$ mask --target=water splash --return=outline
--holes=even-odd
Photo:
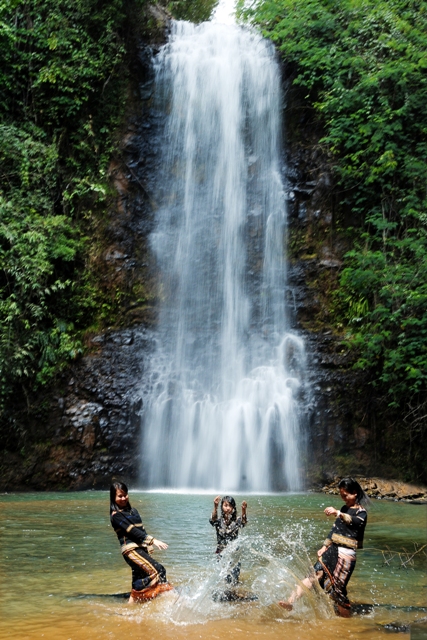
[[[259,36],[234,25],[207,23],[197,26],[182,22],[174,23],[170,41],[157,58],[158,106],[168,112],[156,229],[151,238],[162,279],[158,347],[146,379],[146,409],[143,421],[143,483],[149,487],[205,488],[249,491],[298,490],[300,486],[298,395],[305,381],[305,354],[302,339],[287,331],[285,300],[286,266],[284,253],[286,221],[281,162],[281,108],[280,77],[273,46]]]
[[[176,625],[184,625],[222,619],[238,618],[265,619],[288,618],[289,614],[277,605],[278,601],[288,596],[292,591],[312,569],[302,538],[301,525],[288,527],[280,533],[274,543],[262,535],[252,536],[241,535],[237,541],[228,545],[221,557],[215,556],[194,576],[178,587],[174,597],[169,597],[156,612],[158,616],[160,609],[166,619]],[[328,597],[316,584],[298,603],[291,615],[293,620],[322,619],[334,617],[333,607]],[[227,580],[230,570],[237,562],[241,562],[241,573],[239,582],[231,587]]]

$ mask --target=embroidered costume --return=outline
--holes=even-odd
[[[363,548],[363,540],[367,519],[367,511],[362,507],[348,507],[344,505],[335,521],[330,533],[323,544],[328,548],[314,566],[314,570],[323,574],[319,579],[320,586],[326,590],[337,604],[349,608],[350,604],[347,595],[347,586],[356,564],[356,548]]]
[[[166,577],[166,570],[161,564],[154,560],[150,554],[153,548],[152,543],[154,538],[148,535],[143,526],[141,518],[138,512],[135,508],[125,508],[125,509],[114,511],[111,515],[110,520],[119,540],[124,560],[129,564],[132,569],[132,596],[134,590],[139,592],[149,587],[155,587],[162,584],[167,584]]]
[[[212,526],[216,528],[217,544],[216,554],[220,555],[230,541],[231,542],[237,539],[239,533],[239,529],[244,527],[247,522],[246,514],[241,517],[239,517],[234,520],[230,519],[227,523],[223,517],[215,519],[210,518],[209,521]],[[226,578],[226,582],[234,585],[238,583],[240,574],[241,566],[240,561],[234,565],[230,564]]]
[[[209,521],[212,526],[216,528],[217,544],[216,554],[220,554],[224,549],[228,543],[238,538],[239,529],[244,527],[247,522],[246,515],[229,521],[227,524],[223,517],[215,519],[210,518]]]

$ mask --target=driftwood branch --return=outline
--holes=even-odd
[[[398,558],[400,562],[400,567],[406,569],[410,566],[414,566],[414,557],[421,553],[427,557],[427,554],[425,550],[427,548],[427,544],[425,544],[420,547],[418,543],[414,543],[414,551],[407,551],[404,547],[402,551],[397,551],[391,550],[388,546],[386,549],[370,548],[369,547],[364,549],[366,551],[376,551],[381,553],[383,558],[383,566],[390,566],[394,558]]]

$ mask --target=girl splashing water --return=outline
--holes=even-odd
[[[164,567],[153,559],[150,554],[154,546],[160,549],[168,549],[167,544],[148,535],[144,528],[138,511],[130,505],[127,486],[120,482],[114,482],[110,488],[110,520],[119,540],[123,556],[128,565],[132,568],[132,589],[129,602],[134,602],[152,599],[160,593],[173,589],[166,579],[166,571]]]
[[[345,618],[350,616],[350,603],[347,596],[347,585],[355,568],[356,560],[356,548],[363,548],[363,540],[367,519],[366,507],[370,500],[357,481],[352,478],[343,478],[338,485],[341,497],[345,503],[339,511],[333,507],[327,507],[323,512],[328,516],[335,516],[335,522],[323,545],[317,553],[318,559],[314,566],[315,575],[311,575],[302,581],[302,585],[310,590],[317,578],[320,585],[332,598],[336,606],[337,613]],[[303,587],[298,585],[287,601],[280,601],[279,605],[288,610],[292,610],[295,601],[299,599],[304,593]]]
[[[216,554],[221,554],[229,542],[237,539],[240,529],[246,525],[247,521],[246,511],[247,507],[246,501],[242,501],[242,513],[241,517],[237,517],[236,503],[233,497],[229,496],[224,496],[221,501],[221,496],[217,496],[214,500],[214,506],[212,515],[209,521],[212,526],[216,528],[217,542]],[[240,573],[240,562],[230,571],[225,580],[231,584],[237,584]],[[221,515],[218,519],[217,511],[220,500],[221,502]]]

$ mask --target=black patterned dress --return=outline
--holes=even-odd
[[[224,550],[228,543],[236,539],[237,539],[240,529],[244,527],[247,523],[246,518],[239,517],[234,520],[227,521],[222,517],[215,519],[209,518],[210,524],[216,529],[217,545],[216,553],[219,554]]]
[[[220,555],[229,542],[236,540],[239,534],[239,530],[245,526],[247,522],[246,517],[239,517],[234,520],[227,521],[222,517],[215,519],[209,518],[210,524],[216,529],[217,543],[216,554]],[[239,580],[241,566],[239,561],[236,565],[230,565],[226,578],[226,582],[230,584],[237,584]]]
[[[367,511],[360,506],[350,507],[344,505],[340,511],[341,515],[337,517],[331,530],[324,543],[327,548],[314,567],[314,571],[322,573],[319,582],[320,586],[325,589],[336,603],[348,609],[350,605],[347,595],[347,586],[356,565],[356,548],[363,548],[363,540],[367,519]]]
[[[137,591],[154,586],[160,583],[166,583],[166,570],[161,564],[154,560],[150,554],[152,548],[153,537],[148,535],[144,528],[141,518],[138,512],[135,508],[126,508],[121,510],[113,511],[110,517],[111,523],[118,537],[123,557],[126,562],[132,569],[132,588]]]

